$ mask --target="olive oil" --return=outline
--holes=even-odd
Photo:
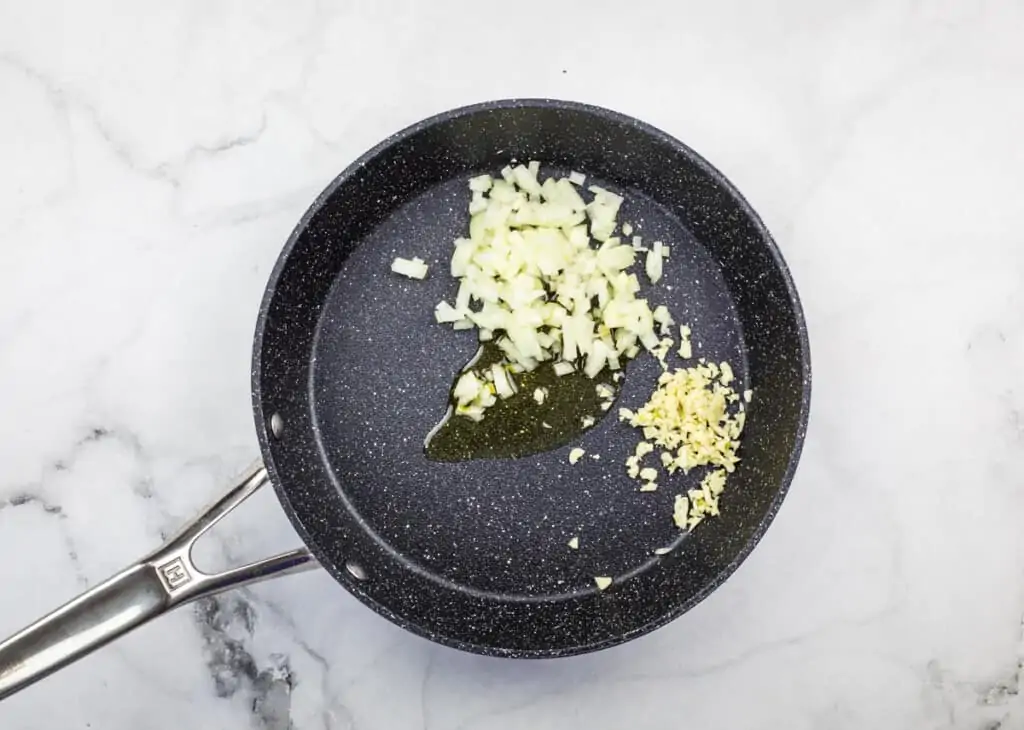
[[[522,457],[560,447],[576,439],[591,426],[584,426],[584,419],[589,416],[595,423],[615,409],[601,410],[605,400],[598,396],[596,389],[599,384],[609,385],[618,396],[618,385],[609,369],[603,369],[594,380],[579,370],[563,376],[555,375],[552,362],[541,363],[534,371],[512,375],[517,388],[516,394],[506,399],[499,399],[496,404],[487,409],[482,420],[477,422],[454,413],[454,398],[449,394],[449,408],[444,418],[428,435],[425,442],[425,453],[431,460],[451,462],[481,459]],[[466,369],[481,371],[502,360],[503,354],[494,343],[485,343],[480,351],[454,379],[453,384]],[[538,403],[533,393],[540,388],[548,389],[543,403]]]

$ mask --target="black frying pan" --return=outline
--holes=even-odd
[[[427,120],[390,137],[343,172],[317,199],[291,235],[271,275],[257,320],[252,367],[253,406],[264,463],[160,550],[0,645],[0,698],[176,605],[229,587],[319,563],[357,598],[390,620],[434,641],[473,652],[512,657],[564,656],[595,650],[637,637],[677,617],[713,591],[751,551],[773,518],[787,490],[799,457],[809,408],[810,370],[806,328],[792,281],[771,236],[743,198],[719,172],[682,143],[636,120],[596,107],[550,100],[513,100],[462,108]],[[698,354],[732,363],[742,388],[754,388],[736,471],[722,500],[722,514],[684,535],[671,523],[672,498],[693,484],[680,475],[654,493],[639,493],[622,465],[637,439],[636,432],[609,416],[572,443],[603,457],[569,465],[567,445],[522,458],[439,462],[426,459],[422,439],[444,412],[452,378],[477,348],[473,332],[456,333],[433,322],[433,304],[454,294],[455,282],[446,274],[452,241],[467,228],[467,178],[498,170],[512,158],[541,160],[549,171],[578,170],[627,197],[619,218],[673,247],[656,299],[694,329]],[[188,557],[195,538],[268,479],[307,548],[214,576],[199,572]],[[642,405],[660,370],[652,357],[642,356],[629,365],[618,405]],[[388,271],[395,255],[426,258],[433,273],[424,281],[403,280]],[[612,587],[600,593],[592,581],[597,574],[615,577]],[[572,535],[581,536],[580,550],[566,549]],[[666,556],[651,552],[672,545]]]

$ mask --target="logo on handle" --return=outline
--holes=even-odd
[[[158,568],[160,574],[168,589],[172,591],[190,582],[192,578],[189,572],[181,558],[175,558]]]

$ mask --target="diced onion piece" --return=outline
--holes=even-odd
[[[575,447],[570,450],[568,458],[570,464],[575,465],[585,454],[585,450],[579,447]]]
[[[515,394],[515,388],[504,367],[498,363],[494,363],[490,370],[497,393],[500,398],[505,399],[510,397]]]
[[[537,180],[535,173],[523,165],[519,165],[512,169],[513,180],[518,187],[530,195],[541,196],[541,188],[540,184]]]
[[[547,397],[548,393],[548,388],[538,388],[534,390],[533,397],[538,405],[543,405]]]
[[[460,286],[456,298],[455,309],[464,312],[469,309],[472,298],[472,288],[464,282]]]
[[[648,277],[652,284],[656,283],[660,280],[663,270],[663,259],[657,247],[657,241],[655,247],[647,253],[645,261],[645,270]]]
[[[467,371],[459,378],[453,391],[453,395],[459,404],[468,403],[477,398],[483,384],[473,371]]]
[[[484,193],[491,189],[493,182],[491,175],[484,174],[470,179],[469,185],[469,189],[474,192]]]
[[[753,395],[753,390],[748,389],[743,392],[743,398],[746,403],[750,403]]]
[[[411,259],[407,259],[400,257],[396,257],[392,263],[391,270],[396,273],[414,279],[423,279],[427,276],[428,267],[421,258],[415,257]]]
[[[575,185],[580,186],[585,185],[586,175],[582,173],[576,171],[572,171],[568,178],[569,182]]]
[[[633,232],[633,226],[629,223],[624,223],[622,226],[622,231],[624,236],[631,236]]]
[[[465,319],[466,312],[460,311],[444,301],[437,303],[435,310],[435,318],[438,323],[453,323]]]
[[[656,548],[652,553],[659,556],[670,553],[672,549],[671,547],[662,547]]]
[[[601,200],[605,200],[611,202],[616,202],[620,203],[624,200],[622,197],[606,189],[596,185],[588,186],[589,191],[594,194],[596,199]]]
[[[583,372],[590,378],[595,378],[604,367],[607,362],[608,350],[604,343],[598,339],[592,342],[591,350],[587,357]]]
[[[578,536],[574,536],[567,543],[569,548],[575,550],[579,548],[579,540]]]
[[[594,576],[594,582],[596,586],[599,591],[603,591],[610,587],[613,581],[611,577],[603,576]]]
[[[482,212],[488,208],[488,200],[480,193],[475,193],[472,198],[469,208],[469,213],[472,215]]]
[[[564,361],[559,361],[554,364],[553,368],[555,375],[561,377],[570,374],[576,370],[572,363]]]

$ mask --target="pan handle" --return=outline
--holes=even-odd
[[[278,575],[316,568],[318,564],[308,550],[301,548],[217,574],[203,573],[192,563],[191,552],[197,539],[269,480],[266,468],[258,462],[244,474],[230,490],[183,527],[154,552],[21,631],[0,644],[0,700],[52,673],[165,612],[189,601]]]

